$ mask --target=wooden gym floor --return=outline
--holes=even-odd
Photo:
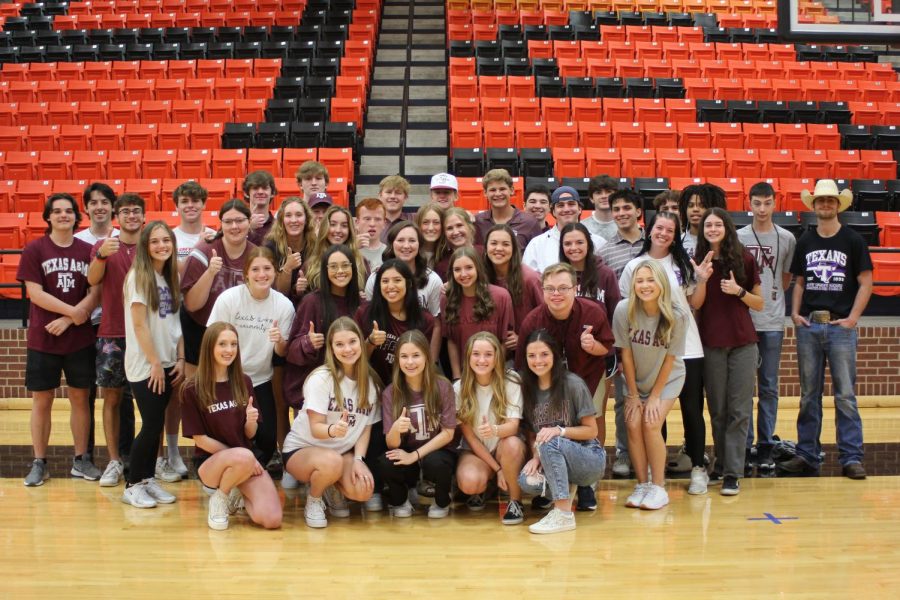
[[[67,449],[59,446],[51,480],[37,489],[22,486],[25,464],[9,450],[28,444],[27,412],[11,400],[0,406],[0,506],[6,516],[0,531],[0,598],[46,598],[60,595],[74,598],[235,596],[364,598],[399,597],[562,598],[589,594],[593,597],[677,598],[726,596],[736,598],[852,598],[898,598],[900,587],[900,476],[871,476],[861,483],[834,476],[811,479],[746,478],[739,497],[723,498],[714,487],[706,496],[688,496],[685,480],[669,480],[670,506],[652,513],[623,507],[634,481],[606,479],[600,483],[596,513],[577,513],[576,531],[548,536],[530,535],[525,527],[538,518],[526,509],[526,524],[506,528],[499,523],[499,505],[493,501],[479,514],[457,504],[447,520],[429,520],[422,509],[411,519],[393,519],[385,513],[364,514],[355,506],[350,519],[331,519],[327,530],[309,530],[303,520],[303,495],[283,492],[286,513],[281,531],[265,531],[250,525],[246,515],[235,516],[228,531],[215,532],[206,527],[206,497],[196,480],[165,485],[178,496],[177,504],[141,511],[120,503],[121,487],[105,488],[66,476]],[[889,408],[882,398],[861,402],[867,443],[889,453],[882,459],[895,465],[900,432],[900,408]],[[65,444],[69,437],[65,404],[54,410],[54,444]],[[791,439],[796,410],[787,401],[779,416],[779,432]],[[827,410],[822,442],[833,444],[833,409]],[[670,440],[681,439],[680,414],[670,414]]]

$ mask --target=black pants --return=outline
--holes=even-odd
[[[389,505],[394,506],[400,506],[406,501],[409,489],[415,487],[419,479],[420,466],[423,478],[435,484],[435,501],[438,506],[443,508],[450,504],[450,498],[451,480],[454,473],[457,457],[455,453],[443,448],[422,457],[421,462],[410,465],[396,465],[384,454],[377,459],[381,476],[388,487]]]
[[[274,454],[276,448],[277,426],[277,420],[273,390],[271,380],[254,387],[252,393],[255,407],[259,410],[260,416],[256,435],[254,439],[255,445],[259,452],[257,454],[260,464],[265,467]]]
[[[149,378],[139,382],[129,382],[142,419],[142,428],[134,440],[130,454],[130,468],[127,478],[128,484],[135,484],[145,479],[154,477],[156,460],[160,437],[164,429],[166,409],[172,393],[171,376],[171,369],[165,369],[165,386],[162,395],[149,390]]]
[[[685,441],[685,449],[692,462],[692,466],[704,466],[705,436],[705,423],[703,415],[704,396],[703,391],[703,358],[694,358],[692,359],[684,359],[686,378],[679,400],[682,413]]]
[[[379,465],[379,459],[387,450],[385,435],[383,430],[382,423],[378,422],[372,427],[368,446],[364,461],[373,475],[374,489],[374,493],[382,493],[384,486],[384,482]]]

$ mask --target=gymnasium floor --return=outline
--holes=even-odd
[[[530,535],[525,527],[537,518],[529,512],[524,526],[502,527],[497,502],[479,514],[457,505],[447,520],[432,521],[421,510],[411,519],[393,519],[385,513],[363,515],[356,506],[349,520],[332,519],[326,530],[311,530],[303,523],[302,494],[286,493],[284,526],[278,531],[265,531],[249,525],[246,515],[235,517],[228,531],[214,532],[206,527],[206,499],[196,480],[166,485],[180,498],[176,504],[141,511],[120,503],[121,488],[104,488],[65,476],[66,450],[60,446],[51,471],[54,478],[38,489],[22,486],[25,463],[10,453],[21,444],[27,410],[8,410],[0,420],[1,467],[0,504],[7,516],[0,532],[0,598],[96,597],[190,597],[202,594],[232,596],[368,598],[393,597],[496,597],[553,598],[589,594],[593,597],[669,598],[726,596],[737,598],[898,598],[900,590],[900,477],[876,475],[861,483],[834,476],[812,479],[744,478],[740,496],[725,498],[714,487],[707,496],[687,496],[685,480],[669,480],[670,505],[657,513],[626,509],[623,502],[634,481],[606,479],[599,484],[597,513],[578,513],[576,531],[549,536]],[[883,400],[863,402],[863,416],[873,471],[896,472],[900,409],[877,407]],[[54,411],[54,441],[67,439],[67,413],[63,407]],[[796,411],[789,407],[781,410],[779,432],[789,437]],[[680,439],[680,414],[670,415],[670,439]],[[822,442],[833,444],[833,420],[825,422]]]

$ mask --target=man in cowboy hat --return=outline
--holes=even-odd
[[[798,241],[790,270],[796,276],[791,317],[795,326],[801,385],[801,403],[797,422],[798,439],[796,456],[777,465],[782,472],[800,475],[817,475],[821,464],[819,434],[821,429],[824,380],[824,366],[827,359],[831,373],[836,413],[837,444],[843,475],[853,479],[865,479],[866,475],[863,465],[863,432],[855,394],[857,333],[856,326],[872,293],[872,264],[866,243],[858,233],[840,224],[837,214],[850,206],[853,194],[847,189],[839,192],[834,180],[819,180],[812,195],[804,189],[800,200],[817,215],[817,227],[805,232]]]

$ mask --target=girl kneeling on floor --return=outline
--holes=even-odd
[[[380,421],[380,413],[377,409],[378,391],[376,387],[377,376],[371,371],[363,345],[364,338],[357,324],[348,317],[340,317],[329,327],[325,343],[325,363],[311,372],[303,386],[304,404],[283,444],[284,466],[296,480],[309,483],[305,512],[306,525],[315,528],[326,527],[325,503],[332,517],[349,517],[348,500],[366,502],[373,495],[373,476],[364,462],[373,423]]]
[[[531,532],[537,534],[551,534],[575,529],[575,518],[572,509],[572,494],[576,485],[591,485],[602,478],[606,464],[606,452],[597,440],[596,412],[591,394],[583,380],[565,368],[559,344],[546,330],[540,329],[532,332],[526,340],[526,367],[521,374],[524,405],[523,415],[530,428],[527,435],[530,447],[534,448],[533,457],[526,463],[519,476],[519,483],[525,493],[552,497],[555,506],[544,518],[528,527]]]
[[[623,369],[626,384],[625,419],[627,425],[629,454],[638,482],[633,493],[625,500],[628,507],[655,510],[668,504],[668,495],[664,487],[666,460],[666,447],[661,430],[667,415],[681,391],[686,377],[683,357],[689,314],[672,300],[669,278],[657,261],[645,260],[635,267],[628,299],[620,303],[615,310],[613,325],[617,347],[621,348]],[[652,482],[648,477],[648,463],[652,474]]]
[[[480,332],[471,337],[468,342],[461,380],[454,385],[457,401],[457,415],[463,436],[459,461],[456,473],[459,490],[469,496],[467,503],[468,509],[477,511],[484,509],[484,494],[490,481],[495,477],[499,489],[509,493],[510,500],[502,520],[503,525],[520,524],[524,518],[518,475],[525,461],[525,443],[519,435],[519,425],[522,413],[521,390],[519,376],[513,371],[505,371],[505,352],[496,336],[487,332]]]
[[[419,330],[409,330],[400,335],[397,342],[392,384],[385,389],[382,399],[383,423],[388,450],[378,461],[383,480],[388,484],[390,510],[393,517],[410,517],[414,509],[409,499],[409,491],[416,489],[421,467],[422,477],[435,485],[434,502],[427,513],[430,518],[444,518],[449,514],[451,481],[456,464],[456,453],[450,447],[457,423],[453,388],[449,381],[437,373],[430,351],[430,342]]]
[[[205,487],[215,490],[209,500],[208,527],[217,530],[227,529],[230,516],[243,506],[252,521],[267,529],[279,528],[282,521],[282,506],[273,481],[252,451],[252,441],[258,430],[259,412],[252,396],[252,381],[243,373],[237,331],[233,325],[221,321],[211,323],[206,329],[201,344],[198,368],[194,376],[183,387],[182,436],[194,439],[195,453],[200,462],[198,476]]]

